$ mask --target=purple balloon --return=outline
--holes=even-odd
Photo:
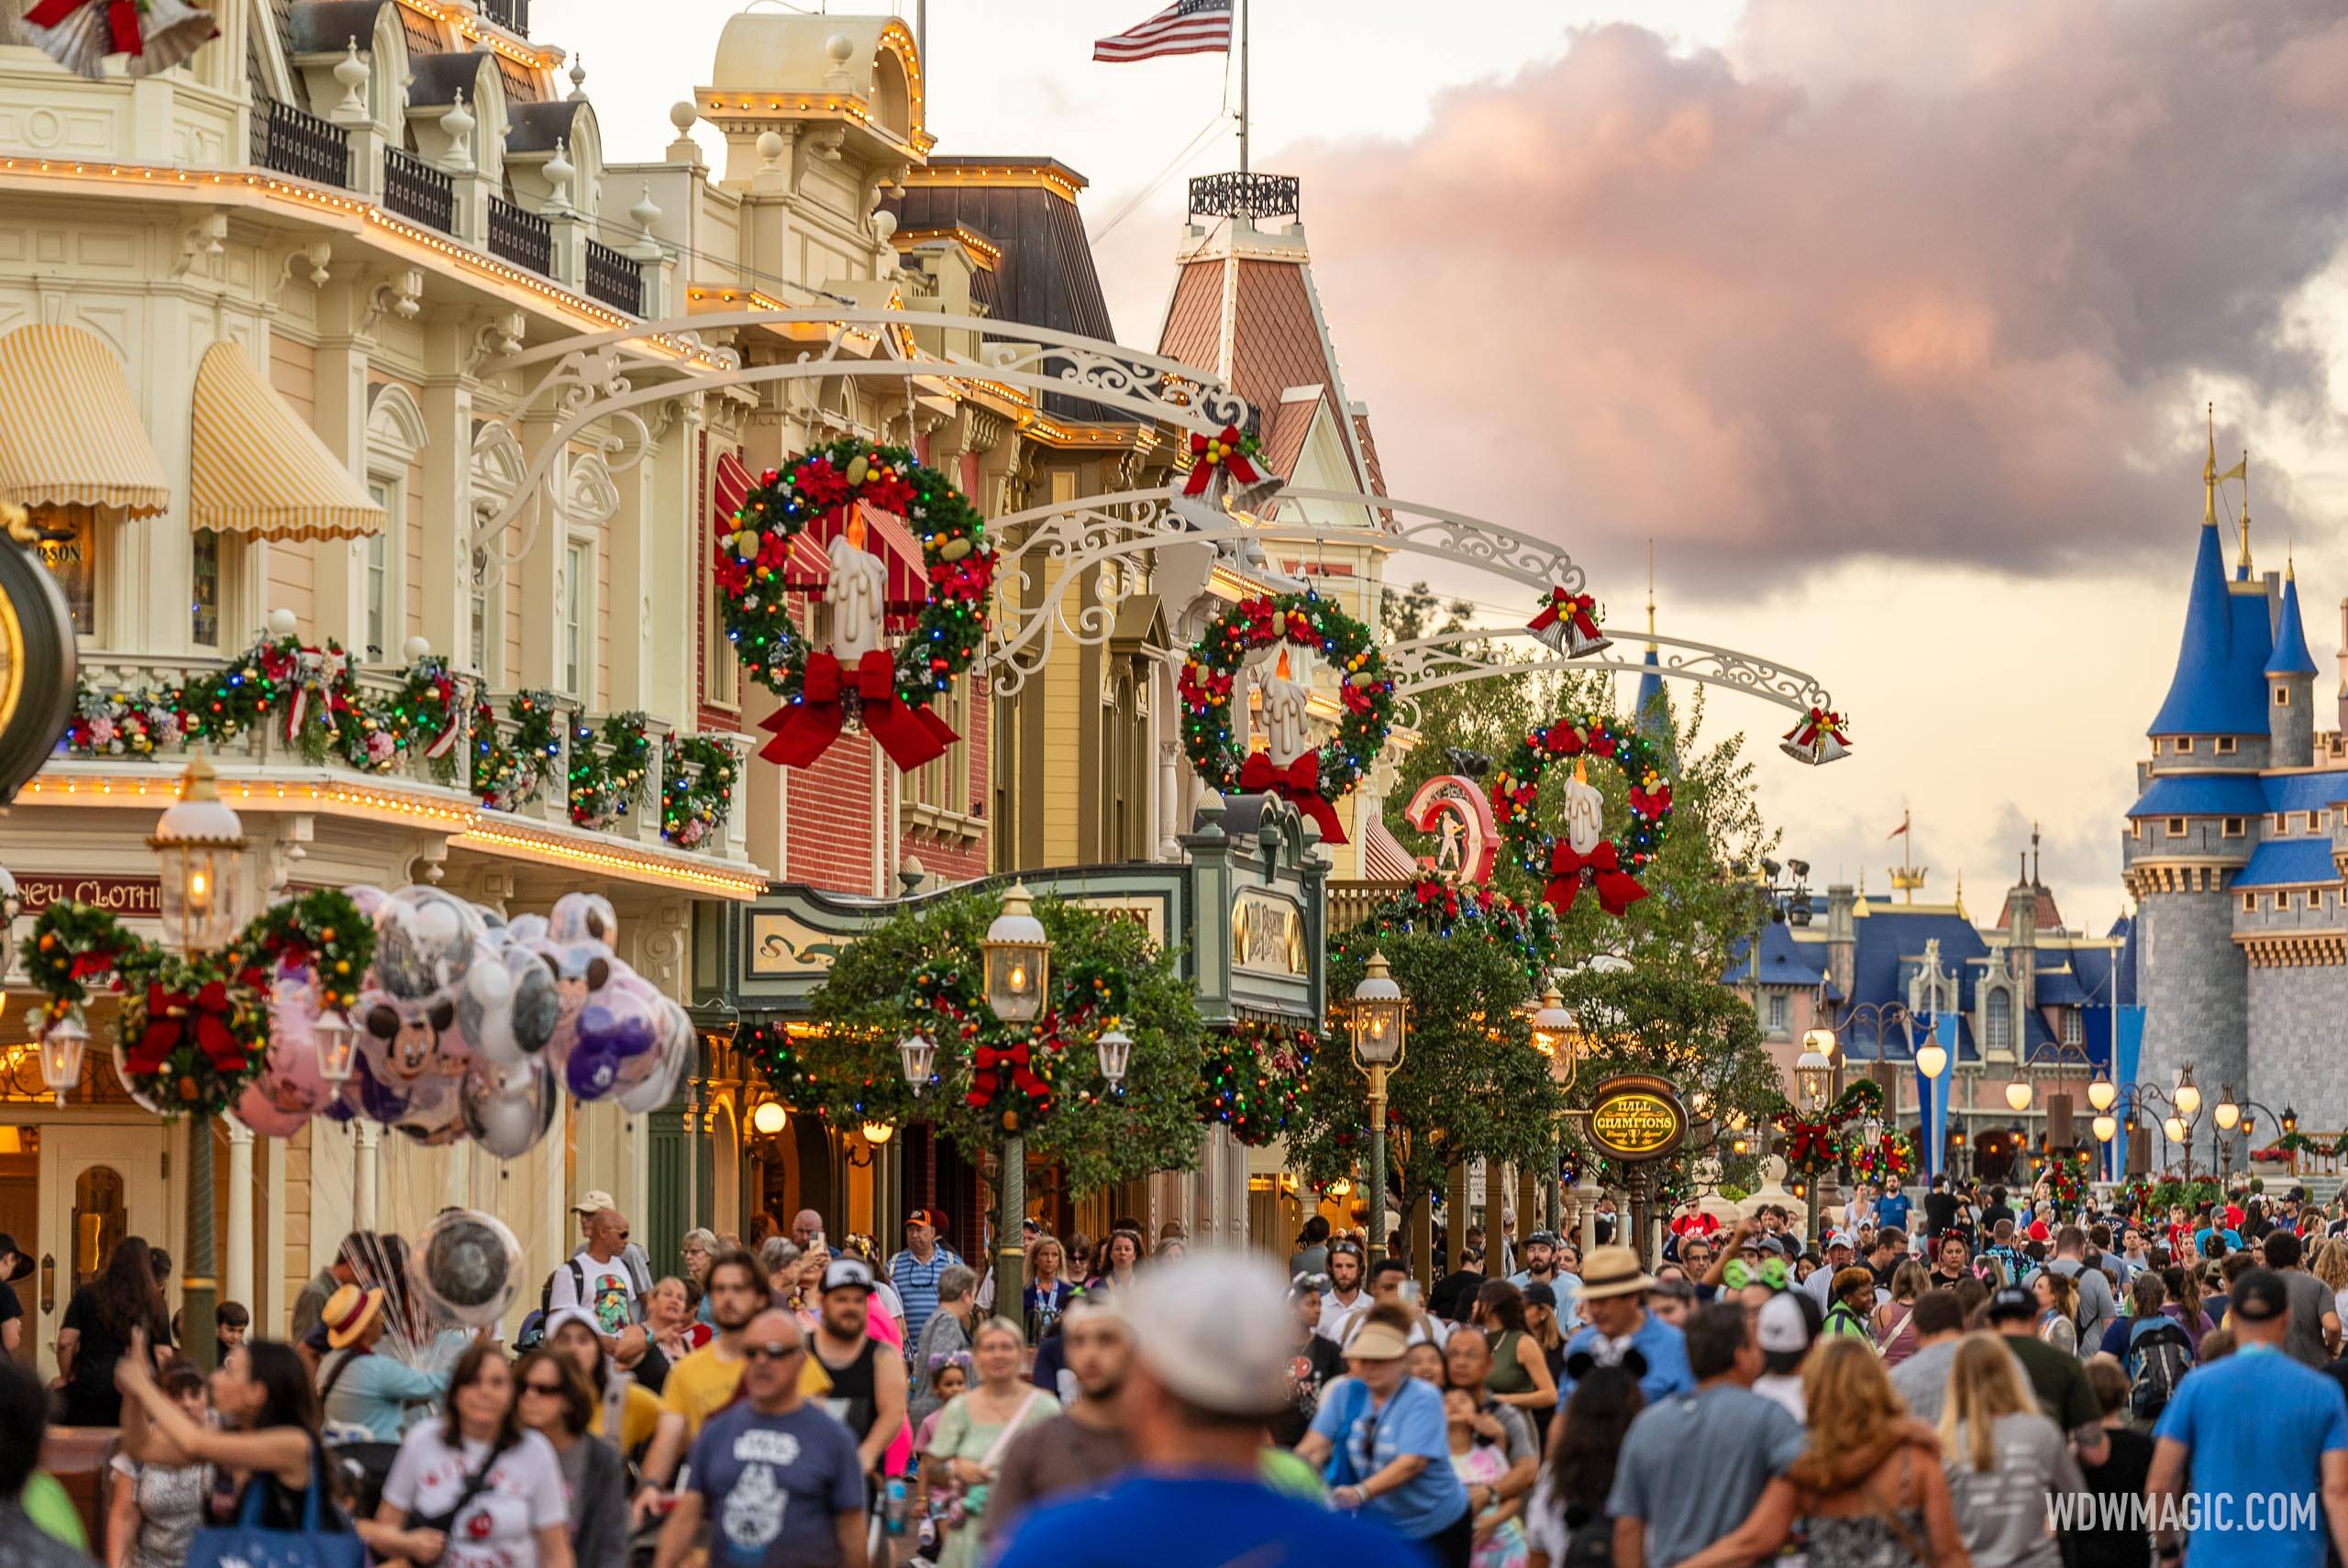
[[[573,1054],[608,1055],[616,1061],[636,1057],[654,1049],[659,1039],[659,1021],[654,1010],[632,994],[606,992],[587,1002],[579,1014]]]
[[[566,1086],[573,1098],[582,1102],[595,1100],[611,1091],[618,1077],[620,1059],[610,1052],[590,1046],[583,1035],[572,1050],[565,1066]]]

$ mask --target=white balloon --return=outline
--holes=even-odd
[[[494,1216],[473,1209],[452,1209],[441,1211],[425,1228],[409,1257],[410,1286],[430,1308],[464,1326],[478,1328],[491,1327],[502,1319],[518,1293],[523,1253],[512,1231]]]
[[[531,1058],[512,1068],[496,1068],[482,1063],[467,1075],[460,1092],[463,1120],[467,1132],[482,1149],[500,1160],[515,1159],[535,1146],[549,1132],[559,1100],[550,1071],[541,1059]]]

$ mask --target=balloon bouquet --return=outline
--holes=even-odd
[[[545,1137],[559,1108],[557,1084],[582,1102],[612,1098],[631,1113],[647,1113],[669,1102],[692,1059],[693,1030],[686,1011],[614,954],[617,921],[610,901],[596,893],[567,893],[547,916],[504,917],[438,889],[417,884],[392,891],[363,886],[347,889],[377,933],[373,966],[363,978],[354,1018],[358,1047],[347,1082],[331,1086],[319,1073],[315,1031],[318,1017],[304,960],[289,960],[275,978],[269,1065],[247,1088],[236,1110],[239,1119],[261,1135],[292,1136],[310,1116],[364,1117],[431,1146],[470,1138],[497,1159],[515,1159]]]

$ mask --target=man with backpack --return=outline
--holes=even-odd
[[[615,1350],[620,1336],[641,1320],[641,1301],[637,1284],[622,1255],[627,1244],[629,1225],[608,1192],[599,1189],[586,1192],[573,1208],[581,1226],[582,1244],[579,1252],[550,1274],[542,1291],[541,1310],[548,1314],[565,1307],[580,1307],[592,1316],[607,1351]]]
[[[2165,1408],[2179,1381],[2195,1364],[2195,1350],[2183,1324],[2162,1310],[2166,1292],[2160,1277],[2149,1273],[2139,1276],[2132,1288],[2132,1315],[2129,1320],[2127,1342],[2121,1359],[2130,1383],[2131,1416],[2143,1422],[2155,1419]]]
[[[2078,1292],[2078,1316],[2075,1324],[2078,1352],[2083,1360],[2093,1358],[2107,1329],[2119,1314],[2110,1277],[2099,1268],[2089,1265],[2085,1259],[2087,1234],[2077,1224],[2066,1224],[2054,1232],[2055,1255],[2046,1265],[2049,1272],[2075,1279]]]

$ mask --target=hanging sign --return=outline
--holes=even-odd
[[[1672,1082],[1652,1075],[1623,1075],[1606,1080],[1597,1086],[1588,1120],[1589,1136],[1601,1152],[1619,1161],[1634,1162],[1660,1159],[1676,1151],[1687,1135],[1689,1120]]]
[[[1460,775],[1441,775],[1427,779],[1413,795],[1404,812],[1405,820],[1415,829],[1437,839],[1434,854],[1419,857],[1422,867],[1468,881],[1488,884],[1493,869],[1498,844],[1498,828],[1483,786]]]
[[[24,913],[37,915],[59,901],[86,905],[122,918],[157,918],[160,913],[157,876],[93,876],[19,871],[16,878]]]

